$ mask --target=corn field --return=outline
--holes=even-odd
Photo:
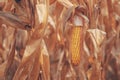
[[[120,80],[120,0],[0,0],[0,80]]]

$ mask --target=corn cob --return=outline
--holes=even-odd
[[[71,59],[71,63],[74,65],[78,65],[80,62],[80,58],[81,52],[80,54],[81,50],[81,36],[82,28],[80,27],[73,27],[71,31],[70,41],[70,45]]]

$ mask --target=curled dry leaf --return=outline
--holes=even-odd
[[[32,80],[34,79],[37,80],[39,74],[40,66],[40,61],[39,60],[41,52],[40,49],[41,51],[40,46],[40,40],[36,40],[38,41],[34,41],[34,44],[31,44],[27,45],[26,49],[21,62],[20,65],[17,70],[13,79],[14,80],[21,78],[19,79],[21,80],[25,79]],[[36,48],[37,46],[37,50]]]
[[[40,61],[42,69],[42,71],[44,78],[43,76],[44,80],[50,80],[50,64],[49,55],[47,50],[46,45],[43,39],[42,41],[42,45],[43,45],[41,49],[41,53],[39,61]]]
[[[9,25],[15,28],[24,29],[24,30],[28,29],[32,29],[28,26],[28,23],[23,22],[16,16],[10,13],[8,13],[0,11],[0,17],[3,21],[4,22],[8,24],[6,25]],[[3,22],[3,24],[4,24],[4,23]]]
[[[58,2],[59,2],[67,8],[74,6],[69,0],[58,0]]]
[[[90,37],[92,41],[94,48],[94,56],[97,58],[98,57],[97,54],[98,53],[100,49],[99,49],[104,40],[106,36],[106,33],[103,31],[96,29],[91,29],[87,31],[90,33]]]
[[[97,29],[88,29],[90,30],[86,30],[90,33],[91,39],[94,39],[96,45],[97,43],[97,46],[100,46],[105,38],[106,37],[106,33],[104,31]]]
[[[36,5],[38,17],[39,17],[39,23],[43,23],[46,15],[46,10],[45,12],[46,6],[43,4],[39,4],[37,5]]]

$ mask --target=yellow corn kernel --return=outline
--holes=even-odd
[[[80,62],[80,58],[81,44],[81,34],[82,28],[80,27],[73,27],[71,31],[70,42],[70,47],[71,57],[71,61],[73,65],[78,65]]]

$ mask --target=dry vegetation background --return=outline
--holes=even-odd
[[[120,0],[0,0],[0,80],[120,80]],[[75,30],[74,27],[79,27],[80,29]]]

